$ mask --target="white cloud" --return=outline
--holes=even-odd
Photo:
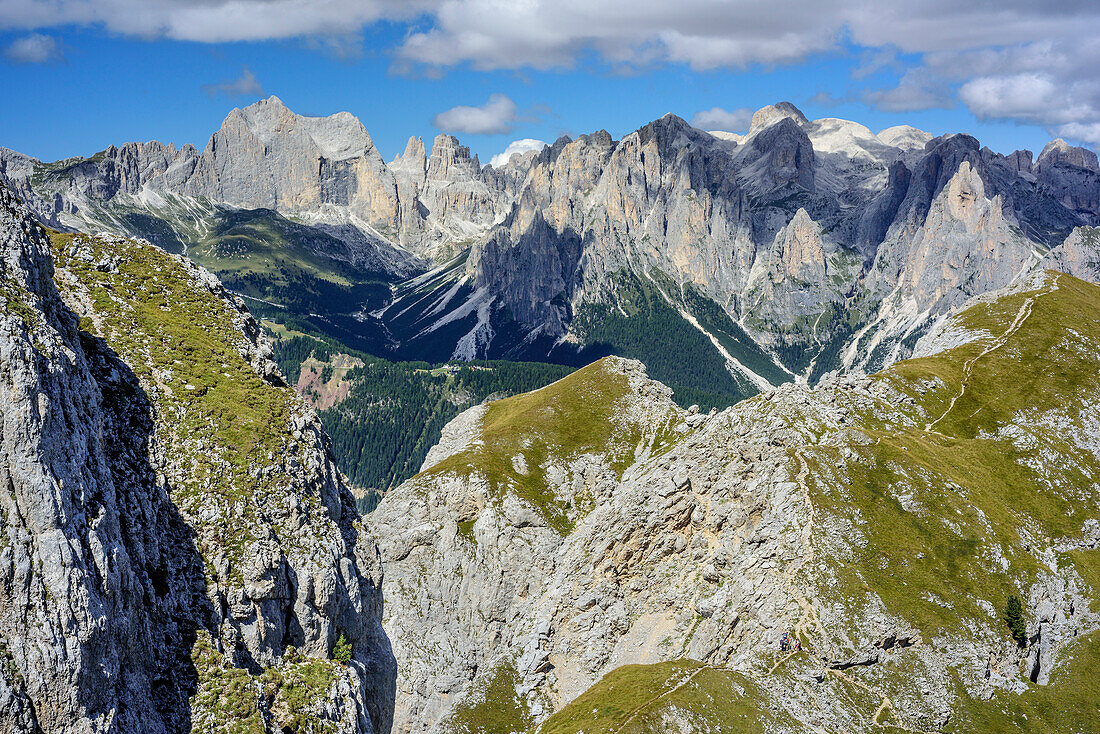
[[[506,165],[512,155],[525,153],[533,150],[537,151],[546,147],[547,143],[540,140],[528,138],[511,141],[506,148],[500,153],[493,156],[490,161],[492,166],[497,167]]]
[[[732,132],[742,132],[747,131],[753,117],[753,110],[746,108],[740,108],[730,111],[717,107],[697,112],[691,117],[690,125],[700,129],[710,131],[714,130]]]
[[[432,122],[434,126],[446,132],[472,134],[495,134],[511,132],[517,120],[517,108],[514,102],[505,95],[497,93],[492,95],[484,106],[457,106],[434,116]]]
[[[999,0],[995,3],[968,3],[957,0],[779,0],[735,2],[728,0],[433,0],[0,0],[0,30],[31,31],[75,25],[96,26],[120,35],[212,42],[297,38],[336,55],[355,56],[363,30],[381,21],[409,22],[403,39],[393,51],[395,69],[436,75],[446,68],[466,64],[476,69],[569,68],[592,56],[620,71],[676,62],[695,69],[744,68],[801,62],[821,53],[846,53],[853,44],[858,49],[851,78],[858,80],[887,70],[901,74],[897,86],[863,93],[866,102],[890,110],[926,109],[964,102],[980,116],[998,116],[1048,127],[1100,124],[1100,42],[1100,4],[1093,0]],[[1037,79],[1049,81],[1048,109],[1038,109],[1011,87]]]
[[[10,62],[22,64],[44,64],[62,60],[63,54],[61,45],[56,38],[44,34],[34,33],[14,41],[5,49],[4,55]]]
[[[1100,147],[1100,122],[1096,123],[1078,123],[1069,123],[1057,127],[1054,132],[1060,137],[1073,141],[1083,142],[1095,147]]]
[[[147,38],[163,37],[204,42],[216,42],[304,37],[318,35],[343,37],[379,20],[411,18],[438,5],[440,0],[0,0],[0,28],[39,28],[69,25],[101,25],[111,32]]]
[[[213,97],[221,95],[231,97],[263,95],[264,89],[248,66],[243,66],[241,74],[238,78],[230,80],[224,80],[217,83],[202,85],[202,89],[208,96]]]
[[[865,101],[878,108],[893,112],[923,110],[955,106],[945,81],[924,68],[918,67],[904,72],[895,88],[880,90],[867,90],[864,95]]]
[[[1044,74],[1025,73],[1008,76],[992,77],[982,77],[966,82],[959,90],[960,99],[980,118],[1020,117],[1026,119],[1049,114],[1060,96],[1060,91],[1054,81]]]

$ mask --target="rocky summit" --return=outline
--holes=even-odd
[[[316,417],[282,381],[271,359],[271,346],[248,311],[209,272],[145,243],[108,236],[69,235],[44,230],[7,189],[0,189],[0,295],[5,303],[0,330],[2,428],[0,434],[0,727],[6,732],[388,732],[393,712],[394,661],[380,618],[382,568]]]
[[[402,153],[386,164],[362,123],[348,113],[306,118],[273,97],[231,112],[203,149],[150,143],[115,145],[90,157],[46,163],[0,148],[0,176],[49,227],[143,237],[209,268],[263,317],[390,359],[440,361],[490,358],[543,361],[579,366],[610,353],[639,359],[679,397],[721,407],[790,381],[813,384],[828,372],[869,373],[911,355],[916,342],[972,297],[1010,285],[1018,278],[1052,267],[1084,279],[1095,279],[1100,218],[1100,170],[1093,152],[1055,139],[1040,152],[995,153],[967,134],[934,136],[905,124],[875,132],[856,122],[833,118],[810,120],[792,103],[782,102],[757,110],[746,133],[698,130],[671,113],[617,139],[602,130],[486,165],[453,135],[410,139]],[[666,358],[669,344],[692,358],[673,363]]]
[[[1099,720],[1094,675],[1100,643],[1100,392],[1094,360],[1100,346],[1100,287],[1048,270],[971,302],[915,345],[916,357],[867,378],[827,374],[816,388],[787,384],[717,413],[680,409],[637,361],[609,357],[541,390],[472,409],[454,420],[418,475],[388,494],[369,519],[386,570],[384,619],[398,663],[395,731],[607,732],[678,731],[1094,731]],[[1014,632],[1004,619],[1008,598],[1021,600],[1023,626]]]
[[[524,140],[487,166],[455,136],[413,137],[389,163],[353,115],[302,116],[273,97],[231,111],[203,148],[145,141],[50,163],[0,148],[0,731],[22,734],[619,734],[663,732],[1100,732],[1100,172],[1095,153],[1057,139],[1035,153],[996,153],[965,133],[936,136],[904,124],[876,132],[852,120],[810,119],[789,101],[760,108],[745,131],[703,130],[670,113],[617,138],[602,130],[552,143]]]

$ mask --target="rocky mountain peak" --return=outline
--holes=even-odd
[[[476,157],[471,157],[470,147],[459,144],[458,138],[442,132],[435,138],[427,166],[427,172],[428,178],[441,180],[453,178],[457,176],[476,177],[480,170]]]
[[[236,111],[250,132],[267,146],[298,136],[306,136],[326,159],[337,161],[356,157],[374,149],[373,142],[362,123],[355,116],[343,111],[324,117],[309,117],[294,113],[277,97],[273,96]]]
[[[690,142],[698,142],[710,137],[705,135],[681,118],[671,113],[665,115],[649,123],[634,133],[637,137],[640,145],[644,146],[652,142],[664,154],[673,149],[679,148]],[[593,140],[597,144],[604,142]]]
[[[824,280],[826,273],[826,261],[821,236],[821,228],[810,216],[804,208],[799,208],[793,218],[777,235],[776,242],[785,273],[798,280],[810,283],[816,283]]]
[[[792,103],[786,101],[782,101],[775,104],[762,107],[754,113],[750,125],[749,136],[784,119],[792,119],[798,125],[804,124],[809,121],[802,112]]]
[[[877,135],[878,139],[885,144],[895,147],[912,150],[922,150],[928,142],[933,139],[932,134],[909,125],[898,125],[881,130]]]
[[[234,123],[241,122],[255,135],[266,142],[279,133],[284,131],[280,126],[287,125],[292,125],[297,116],[277,97],[273,96],[266,99],[258,101],[244,108],[234,108],[227,116],[226,121],[232,119]]]
[[[419,187],[423,185],[427,171],[428,161],[423,141],[418,135],[409,138],[403,154],[396,156],[388,166],[398,180],[399,186],[403,184],[411,184]],[[401,198],[409,198],[414,194],[411,188],[408,192],[401,190]]]
[[[1034,167],[1033,154],[1030,150],[1022,149],[1024,150],[1017,150],[1010,154],[1004,157],[1004,160],[1014,171],[1027,173],[1031,173]]]
[[[814,169],[815,155],[813,145],[807,134],[792,116],[783,116],[751,137],[745,155],[755,159],[755,164],[749,167],[748,175],[757,191],[769,191],[791,183],[809,191],[814,189]]]
[[[403,154],[395,158],[395,162],[399,160],[408,161],[426,159],[426,150],[421,136],[413,136],[409,138]]]
[[[1056,165],[1064,165],[1082,168],[1092,171],[1100,171],[1100,166],[1096,153],[1086,148],[1069,145],[1065,140],[1059,138],[1049,142],[1042,150],[1036,162],[1039,168]]]

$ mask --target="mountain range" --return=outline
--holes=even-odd
[[[1100,720],[1094,675],[1100,640],[1100,392],[1095,361],[1100,349],[1100,287],[1054,271],[1038,271],[1008,287],[975,298],[916,342],[913,358],[870,376],[829,374],[814,388],[790,382],[721,411],[682,410],[637,361],[606,357],[541,390],[471,408],[450,423],[417,476],[387,494],[368,519],[386,570],[384,618],[398,664],[395,732],[872,732],[1090,732]],[[1014,632],[1008,610],[1013,596],[1026,611]]]
[[[16,733],[435,734],[644,734],[648,732],[1096,732],[1100,722],[1095,672],[1100,652],[1100,168],[1093,153],[1055,140],[1040,153],[994,154],[967,135],[934,137],[908,126],[875,133],[847,120],[808,120],[788,102],[760,109],[746,134],[698,130],[669,114],[617,140],[600,131],[485,167],[452,137],[413,141],[388,165],[354,117],[302,118],[273,98],[231,113],[203,151],[142,142],[52,164],[0,150],[0,730]],[[343,468],[373,483],[354,487]]]
[[[814,383],[829,370],[873,371],[909,355],[916,341],[967,299],[1049,266],[1088,280],[1099,276],[1100,168],[1095,153],[1055,140],[1040,152],[993,153],[968,135],[933,136],[906,125],[874,133],[858,123],[836,119],[810,120],[785,101],[757,111],[746,134],[697,130],[671,113],[616,141],[603,130],[513,157],[502,167],[485,166],[452,136],[438,135],[429,153],[417,137],[387,165],[361,123],[346,112],[319,119],[296,115],[274,97],[231,112],[202,151],[150,142],[111,147],[89,158],[43,163],[5,149],[0,152],[0,175],[49,226],[143,237],[207,266],[264,317],[334,337],[346,344],[391,359],[507,358],[581,365],[608,354],[639,358],[682,399],[721,406],[790,380]],[[670,349],[691,359],[667,360]]]

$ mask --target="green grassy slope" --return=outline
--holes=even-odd
[[[866,614],[881,603],[891,623],[907,624],[920,633],[919,647],[867,667],[821,672],[822,662],[809,652],[793,657],[776,671],[737,672],[681,661],[618,668],[546,721],[538,731],[548,734],[580,734],[671,731],[809,731],[813,728],[786,717],[796,709],[777,697],[780,690],[800,692],[837,706],[838,719],[864,723],[866,731],[932,726],[932,719],[911,703],[930,682],[949,695],[950,716],[937,732],[1100,732],[1100,631],[1082,635],[1060,650],[1048,685],[1031,683],[1020,662],[1021,694],[997,688],[990,699],[972,697],[963,683],[985,659],[931,666],[926,656],[949,656],[950,648],[963,644],[1004,657],[1011,669],[1016,644],[1002,616],[1010,594],[1026,599],[1037,581],[1070,578],[1100,611],[1100,549],[1085,548],[1081,529],[1100,516],[1100,369],[1100,287],[1053,272],[1044,281],[972,307],[954,319],[954,346],[934,355],[902,362],[872,377],[870,391],[834,390],[828,403],[851,408],[845,429],[814,425],[814,412],[799,405],[775,407],[808,441],[786,447],[792,472],[806,487],[814,507],[812,534],[818,559],[800,570],[794,582],[827,614],[826,629],[803,629],[811,651],[825,634],[833,643],[866,637]],[[469,472],[478,467],[538,504],[546,482],[513,474],[507,458],[525,450],[532,436],[550,436],[549,444],[606,445],[611,427],[608,409],[620,390],[611,379],[583,405],[573,405],[570,397],[580,393],[565,380],[535,394],[513,398],[485,417],[486,444],[451,458],[436,471]],[[584,427],[565,438],[556,434],[570,424]],[[828,537],[829,528],[848,528],[843,539]],[[589,370],[580,370],[571,381],[591,380]]]
[[[867,413],[857,423],[871,440],[844,478],[838,475],[828,451],[813,456],[818,497],[822,507],[856,521],[869,540],[853,564],[838,572],[852,590],[870,587],[895,611],[926,631],[966,632],[970,619],[983,616],[982,600],[1000,608],[1010,593],[1022,594],[1044,569],[1029,546],[1078,536],[1086,519],[1100,517],[1100,462],[1084,445],[1088,432],[1098,430],[1085,408],[1100,399],[1100,375],[1095,364],[1100,342],[1100,288],[1061,274],[1055,287],[1024,292],[969,309],[956,323],[987,336],[930,357],[901,362],[878,376],[909,400],[904,411],[912,425],[904,426]],[[923,511],[907,511],[899,497],[910,493]],[[1007,560],[1007,569],[993,562],[994,549]]]
[[[586,692],[549,718],[538,730],[540,734],[653,734],[672,731],[720,732],[732,734],[780,730],[789,727],[798,732],[797,723],[781,711],[774,711],[768,706],[765,691],[745,674],[710,667],[689,659],[649,665],[627,665],[610,672]]]
[[[318,230],[290,221],[272,210],[222,211],[212,231],[188,249],[189,257],[211,270],[231,289],[260,304],[301,317],[311,314],[347,314],[380,307],[390,294],[386,275],[348,264],[348,246],[338,239]]]
[[[280,464],[292,452],[289,425],[296,398],[290,388],[272,386],[259,377],[240,352],[245,338],[234,324],[241,317],[229,304],[195,282],[182,263],[158,249],[126,240],[109,242],[82,235],[52,233],[52,253],[58,268],[74,275],[78,285],[59,277],[59,289],[81,289],[90,301],[91,313],[82,317],[81,326],[88,338],[102,338],[133,370],[153,402],[165,450],[182,470],[174,480],[173,498],[184,510],[201,517],[200,507],[240,504],[245,520],[262,510],[267,495],[281,477],[260,478],[262,469]],[[226,553],[230,558],[247,543],[247,521],[238,527],[212,523],[209,538],[219,541],[209,551]],[[113,257],[119,263],[114,269],[97,266]]]
[[[638,443],[647,441],[658,447],[668,441],[675,413],[670,409],[660,424],[638,425],[623,409],[624,401],[630,393],[627,376],[613,369],[605,358],[537,391],[490,403],[482,422],[482,442],[453,455],[425,471],[421,476],[448,474],[462,476],[481,475],[496,492],[514,492],[535,507],[557,531],[567,534],[584,508],[563,503],[548,485],[544,466],[551,457],[559,464],[581,454],[591,453],[605,457],[611,467],[621,471],[632,463]],[[526,471],[517,469],[514,457],[524,457]]]

